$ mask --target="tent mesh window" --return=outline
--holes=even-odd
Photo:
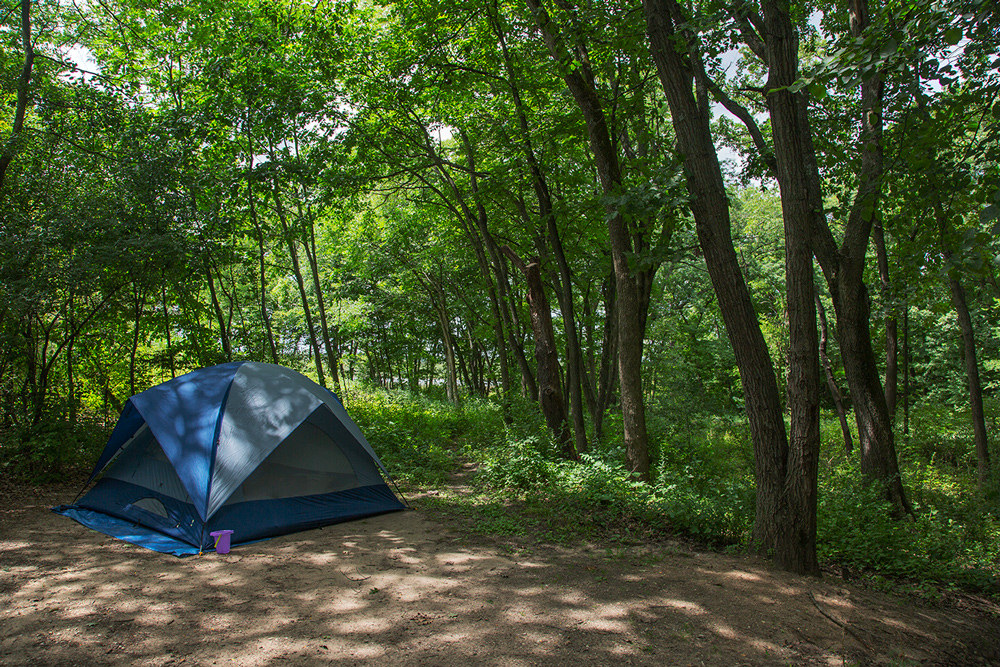
[[[191,503],[191,499],[184,487],[174,467],[167,458],[160,444],[147,427],[136,436],[135,440],[112,462],[104,472],[104,476],[156,491],[166,496],[180,500],[186,503]]]
[[[154,498],[142,498],[132,503],[132,507],[136,507],[161,517],[164,518],[169,518],[168,511],[162,502]]]
[[[283,498],[322,494],[360,487],[357,474],[344,452],[327,433],[307,420],[292,432],[247,478],[228,500],[226,505],[247,501]]]

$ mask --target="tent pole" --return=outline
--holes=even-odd
[[[413,508],[405,497],[400,490],[394,479],[389,475],[389,479],[392,483],[396,491],[403,500],[407,508],[412,510]]]

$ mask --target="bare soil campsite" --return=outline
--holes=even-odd
[[[285,536],[232,549],[230,553],[181,558],[155,553],[96,533],[51,512],[48,507],[71,499],[76,490],[68,487],[6,488],[0,496],[0,666],[13,667],[129,665],[194,667],[356,664],[413,666],[646,665],[748,666],[753,665],[1000,665],[1000,607],[984,598],[945,592],[933,605],[923,598],[877,591],[829,572],[820,580],[782,573],[753,558],[702,551],[675,539],[630,546],[590,543],[551,545],[531,540],[481,535],[447,500],[466,490],[456,485],[410,497],[414,509]]]

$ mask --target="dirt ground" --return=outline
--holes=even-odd
[[[462,524],[412,498],[415,509],[235,547],[230,554],[180,558],[155,553],[100,535],[48,510],[51,505],[71,501],[74,489],[47,488],[0,495],[0,666],[278,666],[357,664],[407,666],[650,665],[746,666],[753,665],[1000,665],[1000,609],[981,599],[958,596],[934,607],[868,590],[831,576],[816,580],[774,572],[759,560],[695,551],[678,541],[631,549],[587,544],[569,548],[532,545],[472,535]]]

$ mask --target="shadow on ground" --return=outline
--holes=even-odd
[[[356,664],[415,666],[420,665],[811,665],[920,664],[951,665],[1000,664],[1000,623],[995,616],[975,610],[917,608],[910,602],[844,586],[840,581],[817,581],[776,573],[754,560],[688,551],[681,545],[659,545],[655,548],[532,547],[475,538],[421,510],[396,513],[235,548],[230,554],[177,559],[113,540],[48,511],[48,506],[69,499],[43,496],[20,506],[4,507],[0,525],[0,663],[3,667],[60,665],[227,665],[252,666]]]

